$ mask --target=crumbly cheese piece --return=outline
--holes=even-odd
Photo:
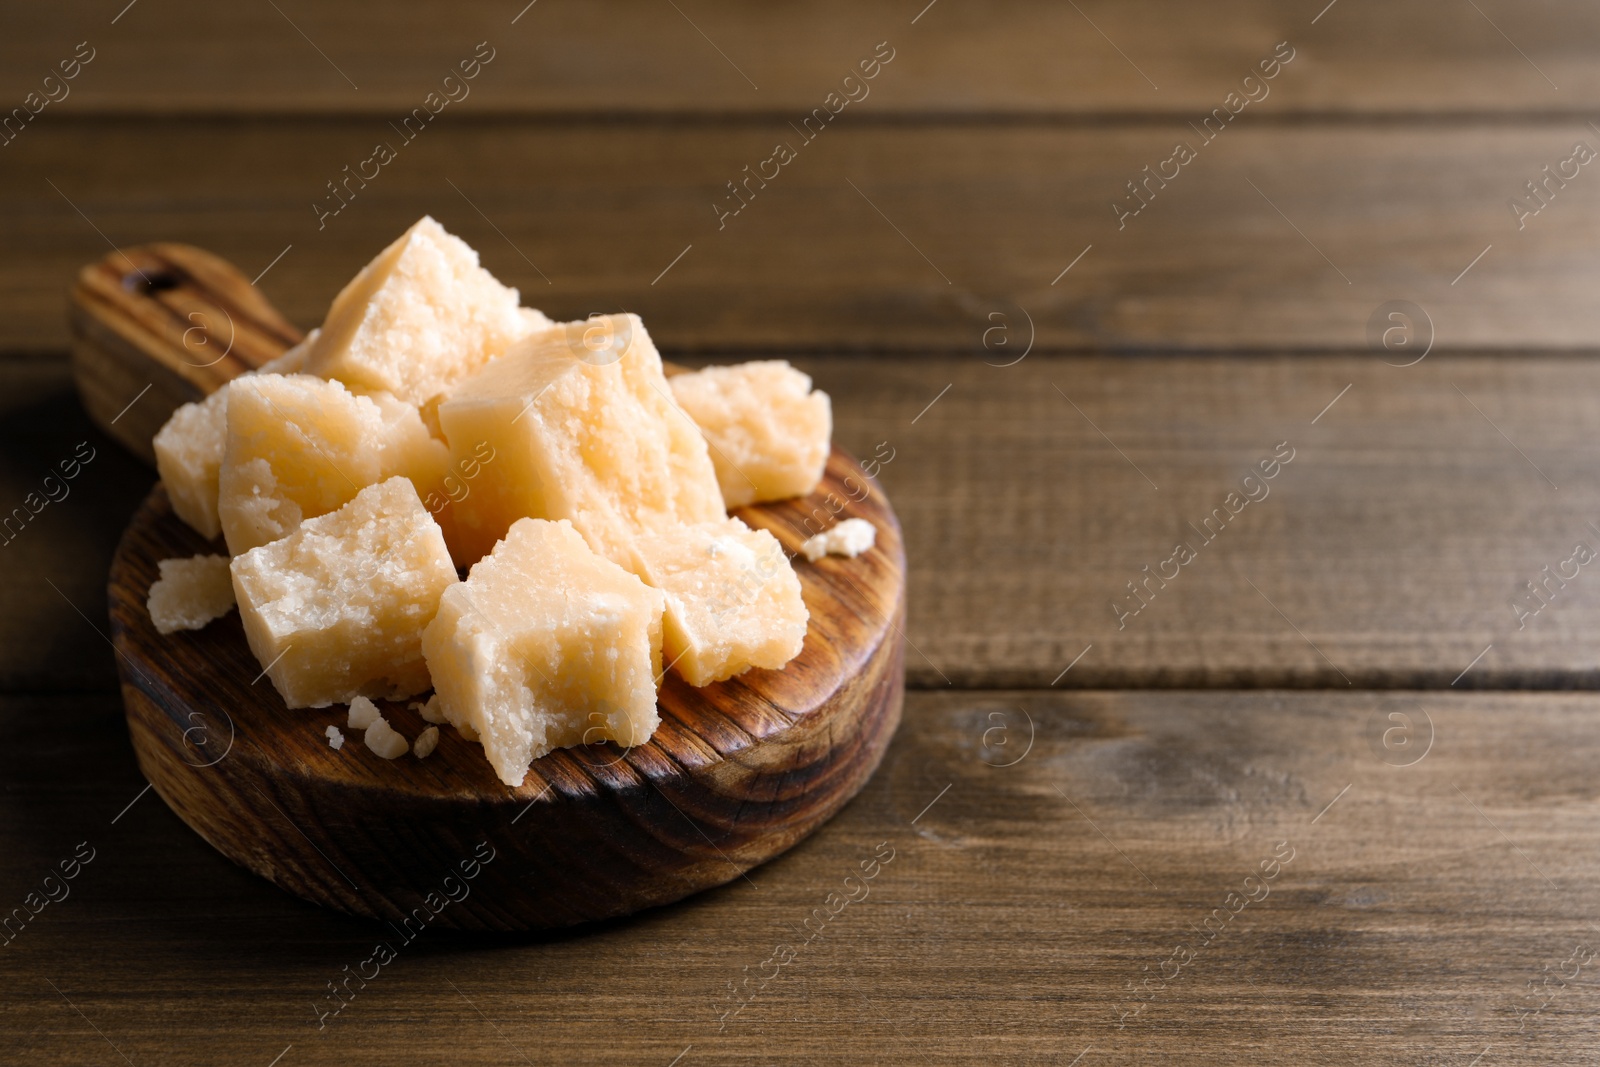
[[[226,406],[226,443],[219,479],[218,511],[226,543],[235,555],[290,534],[303,520],[330,512],[353,499],[360,489],[397,474],[410,478],[423,492],[443,478],[450,457],[443,443],[430,436],[415,407],[384,394],[372,397],[352,395],[342,384],[305,375],[262,375],[239,378],[229,384]]]
[[[207,538],[215,538],[222,531],[218,516],[219,475],[226,433],[227,388],[223,387],[203,400],[180,405],[153,440],[158,470],[174,512],[188,525]]]
[[[672,377],[669,384],[677,401],[706,435],[725,502],[729,508],[807,495],[819,485],[829,453],[832,424],[830,398],[826,392],[812,390],[812,379],[783,360],[774,360],[713,367]]]
[[[172,559],[159,561],[159,577],[151,586],[148,594],[147,609],[158,633],[167,634],[182,630],[198,630],[235,607],[235,598],[230,576],[228,556],[208,555],[184,559]]]
[[[675,527],[643,538],[638,542],[642,578],[665,595],[663,654],[670,667],[692,685],[701,686],[739,674],[752,667],[780,668],[801,651],[809,620],[799,581],[777,540],[766,530],[753,530],[735,517],[718,522]]]
[[[857,518],[842,520],[834,526],[810,538],[802,545],[801,550],[808,560],[814,562],[829,554],[852,558],[860,555],[875,544],[876,529],[868,520]]]
[[[416,703],[409,706],[416,711],[427,723],[442,724],[448,722],[443,713],[438,695],[434,693],[425,703]]]
[[[325,735],[328,738],[330,747],[337,751],[342,748],[345,738],[343,732],[335,725],[331,725],[326,726]]]
[[[480,735],[485,753],[503,782],[520,786],[532,761],[553,749],[611,740],[628,747],[644,743],[657,727],[656,686],[661,664],[663,596],[617,565],[594,553],[568,521],[517,520],[491,554],[474,565],[467,581],[444,591],[437,616],[423,635],[423,649],[446,718],[460,729]]]
[[[369,698],[362,696],[357,696],[349,703],[348,726],[353,730],[366,730],[382,717],[378,708]]]
[[[439,737],[439,731],[437,726],[429,726],[420,733],[412,748],[417,759],[423,759],[432,754],[437,745]]]
[[[387,760],[392,760],[406,753],[410,747],[406,739],[380,716],[366,729],[363,739],[365,746],[375,754]]]
[[[232,577],[249,646],[290,708],[321,707],[369,696],[400,699],[425,691],[431,685],[420,645],[423,630],[433,618],[443,592],[458,581],[438,526],[427,513],[409,480],[397,477],[362,490],[351,502],[331,513],[303,522],[292,535],[237,556],[232,563]]]
[[[335,298],[306,362],[307,372],[341,381],[354,388],[386,391],[419,407],[448,392],[453,385],[505,351],[512,341],[527,333],[544,316],[518,308],[518,290],[504,286],[479,265],[478,253],[425,216],[366,266]]]
[[[465,497],[453,505],[457,560],[479,559],[521,517],[568,519],[596,552],[633,571],[632,540],[646,529],[723,519],[726,511],[703,436],[672,398],[658,353],[636,315],[614,315],[562,326],[525,339],[464,383],[439,406],[439,421],[457,459],[487,446],[495,458],[483,465]]]

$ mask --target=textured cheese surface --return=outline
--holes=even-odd
[[[253,375],[230,382],[226,407],[226,440],[219,480],[218,514],[229,550],[236,555],[290,534],[303,520],[325,514],[351,500],[360,489],[395,475],[410,477],[424,493],[442,478],[449,460],[447,448],[429,435],[415,407],[386,395],[354,396],[342,384],[305,375]]]
[[[363,737],[363,742],[368,749],[384,759],[395,759],[409,750],[409,745],[405,738],[384,719],[379,717],[367,728]]]
[[[291,347],[278,357],[262,365],[253,373],[268,374],[294,374],[304,372],[311,348],[317,341],[321,333],[320,329],[313,329],[297,344]]]
[[[709,368],[672,377],[669,384],[677,401],[704,432],[728,508],[807,495],[819,484],[829,452],[832,425],[830,397],[824,392],[811,390],[811,378],[780,359]]]
[[[726,512],[703,436],[672,398],[656,349],[636,316],[620,314],[567,325],[528,337],[463,384],[439,407],[439,420],[455,457],[463,459],[484,446],[496,454],[472,483],[469,494],[452,508],[458,559],[477,559],[520,517],[569,520],[597,552],[633,571],[632,540],[645,529],[722,519]]]
[[[425,691],[431,685],[421,649],[421,634],[435,614],[442,593],[458,581],[441,533],[406,478],[394,478],[362,490],[350,503],[326,515],[305,521],[291,535],[238,556],[232,562],[233,583],[250,648],[289,707],[321,707],[363,696],[399,699]]]
[[[642,538],[638,545],[642,578],[665,595],[664,659],[690,685],[701,686],[739,674],[752,667],[780,668],[802,650],[809,615],[802,599],[800,583],[777,540],[768,531],[751,529],[735,517],[720,522],[680,526]]]
[[[569,523],[526,519],[516,522],[493,551],[474,566],[467,581],[444,591],[437,615],[423,636],[423,647],[444,716],[467,736],[477,734],[496,773],[507,785],[520,786],[532,761],[553,749],[611,740],[627,747],[644,743],[657,727],[656,688],[661,662],[663,597],[633,575],[594,553]]]
[[[834,526],[808,539],[802,546],[801,550],[808,560],[814,562],[829,554],[851,558],[858,556],[872,547],[875,543],[876,529],[868,520],[857,518],[842,520]]]
[[[158,471],[174,511],[185,523],[207,538],[215,538],[221,531],[218,513],[219,476],[226,435],[226,415],[229,387],[225,386],[205,399],[180,406],[153,439]]]
[[[356,696],[349,704],[347,724],[353,730],[366,730],[382,717],[377,707],[368,697]]]
[[[477,252],[425,216],[365,267],[336,297],[305,365],[308,372],[366,390],[385,390],[419,407],[450,390],[451,386],[506,350],[508,344],[542,322],[518,308],[518,291],[503,285],[479,265]]]
[[[437,726],[429,726],[421,732],[413,745],[413,751],[418,759],[427,758],[436,748],[439,737],[439,731]]]
[[[159,561],[159,577],[149,589],[147,609],[158,632],[163,634],[199,629],[230,611],[235,603],[227,556],[207,555],[184,559],[172,559]]]

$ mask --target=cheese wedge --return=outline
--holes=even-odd
[[[631,574],[593,552],[570,523],[521,518],[493,550],[473,567],[467,580],[446,590],[421,642],[444,717],[469,737],[477,734],[496,773],[507,785],[520,786],[532,761],[555,748],[612,741],[627,747],[645,743],[657,727],[656,688],[661,666],[663,596]]]
[[[366,266],[334,299],[316,342],[310,348],[304,369],[311,374],[338,380],[359,391],[386,391],[421,408],[449,391],[452,386],[506,350],[513,340],[550,321],[531,309],[519,309],[517,290],[504,286],[480,266],[476,251],[425,216]]]
[[[801,651],[809,620],[799,582],[777,539],[766,530],[753,530],[735,517],[717,522],[678,526],[640,538],[637,547],[643,579],[665,595],[664,656],[670,668],[691,685],[702,686],[737,675],[753,667],[780,668]]]
[[[318,707],[351,702],[359,696],[399,699],[425,691],[431,685],[422,654],[422,633],[435,615],[441,595],[458,581],[442,536],[408,480],[397,477],[361,490],[352,501],[329,514],[306,520],[288,536],[234,557],[231,567],[233,585],[249,646],[289,708]]]
[[[713,367],[674,376],[669,381],[675,398],[705,434],[725,502],[729,508],[807,495],[819,485],[829,453],[832,424],[830,398],[825,392],[812,390],[811,378],[780,359]]]
[[[458,463],[487,448],[494,456],[471,483],[470,492],[453,506],[453,546],[458,560],[478,559],[521,517],[569,520],[595,551],[630,570],[638,571],[631,544],[641,532],[679,524],[721,520],[726,511],[701,431],[673,400],[655,347],[636,315],[616,315],[570,324],[530,336],[457,388],[438,408],[440,423]]]
[[[227,387],[225,450],[219,478],[218,515],[229,550],[236,555],[290,534],[303,520],[330,512],[354,498],[360,489],[398,474],[409,478],[426,494],[443,478],[449,458],[444,444],[429,435],[415,408],[388,395],[356,396],[339,383],[302,375],[254,375],[237,379]]]
[[[181,405],[152,440],[158,469],[174,512],[188,525],[207,538],[214,539],[222,532],[218,513],[219,477],[226,435],[227,386],[202,400]]]

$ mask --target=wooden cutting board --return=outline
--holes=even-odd
[[[177,520],[159,484],[132,518],[115,555],[109,579],[109,610],[131,738],[142,771],[170,808],[224,855],[310,901],[391,923],[403,935],[427,925],[476,930],[537,930],[597,920],[676,900],[739,877],[814,831],[860,790],[879,763],[900,719],[903,690],[904,553],[898,521],[879,487],[853,459],[835,448],[823,482],[809,498],[736,510],[749,525],[770,530],[791,554],[812,533],[848,516],[868,519],[878,529],[876,547],[857,559],[795,560],[811,621],[802,653],[782,671],[758,670],[697,690],[669,672],[658,693],[662,723],[650,742],[626,751],[610,744],[559,750],[535,761],[522,787],[503,786],[477,746],[444,726],[437,752],[427,758],[378,759],[352,731],[337,752],[323,735],[327,724],[344,725],[345,707],[288,711],[248,649],[236,612],[195,633],[156,634],[144,604],[162,559],[226,551]],[[277,356],[301,336],[234,267],[196,248],[159,243],[119,252],[83,269],[71,295],[75,375],[86,409],[102,429],[150,460],[150,439],[174,408]],[[410,739],[428,725],[405,703],[378,702],[386,718]]]

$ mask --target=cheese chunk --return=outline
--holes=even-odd
[[[336,725],[328,725],[325,730],[325,735],[328,739],[330,747],[337,751],[342,748],[345,738],[343,733]]]
[[[321,329],[313,329],[297,344],[291,347],[278,357],[264,364],[251,373],[270,374],[294,374],[304,372],[310,350],[320,337]]]
[[[421,633],[435,615],[441,594],[458,580],[438,527],[428,515],[410,482],[398,477],[362,490],[350,503],[326,515],[305,521],[289,536],[237,556],[232,563],[232,577],[249,646],[289,708],[322,707],[363,696],[399,699],[425,691],[431,685],[421,649]]]
[[[443,478],[449,458],[445,445],[430,436],[415,408],[388,395],[356,396],[339,383],[302,375],[255,375],[234,380],[227,389],[225,450],[219,480],[218,514],[229,550],[236,555],[290,534],[303,520],[330,512],[354,498],[360,489],[395,475],[407,476],[424,492]]]
[[[721,519],[726,512],[703,436],[672,398],[655,348],[636,315],[615,315],[571,324],[528,337],[467,381],[439,406],[439,420],[458,464],[487,448],[495,458],[483,464],[467,495],[453,505],[452,528],[458,560],[478,559],[520,518],[568,519],[596,552],[633,571],[633,538],[651,528]]]
[[[425,216],[367,265],[335,298],[307,359],[306,371],[367,391],[385,391],[420,407],[449,391],[452,385],[505,351],[510,342],[549,320],[518,308],[518,291],[503,285],[479,265],[478,253]]]
[[[363,742],[370,751],[384,759],[392,760],[406,753],[410,747],[406,739],[380,716],[366,730],[363,737]]]
[[[227,386],[202,400],[181,405],[152,440],[158,469],[174,512],[188,525],[207,538],[213,539],[221,533],[218,511],[219,477],[226,435]]]
[[[167,634],[182,630],[197,630],[234,608],[235,600],[230,574],[228,556],[208,555],[184,559],[163,560],[158,564],[160,576],[149,589],[147,609],[158,633]]]
[[[423,759],[432,754],[437,745],[439,737],[439,731],[437,726],[429,726],[420,733],[413,746],[413,751],[418,759]]]
[[[807,495],[819,485],[829,453],[832,424],[830,397],[824,392],[811,390],[811,378],[780,359],[714,367],[671,377],[670,384],[675,398],[705,434],[724,498],[728,508]]]
[[[640,539],[641,578],[665,595],[664,656],[671,668],[693,686],[702,686],[737,675],[752,667],[780,668],[801,651],[809,617],[802,599],[800,583],[777,540],[766,530],[753,530],[735,517],[718,522],[680,526]]]
[[[445,590],[437,615],[423,636],[423,649],[445,717],[467,737],[478,736],[496,773],[507,785],[520,786],[532,761],[553,749],[612,740],[627,747],[644,743],[657,727],[656,688],[661,662],[663,596],[617,565],[595,554],[569,523],[526,519],[517,520],[491,554],[474,565],[467,581]]]
[[[830,554],[850,558],[858,556],[872,547],[875,542],[876,529],[868,520],[857,518],[842,520],[834,526],[808,539],[801,547],[801,551],[809,561],[815,562]]]
[[[366,730],[382,717],[376,705],[368,697],[358,696],[350,701],[348,712],[348,726],[353,730]]]

